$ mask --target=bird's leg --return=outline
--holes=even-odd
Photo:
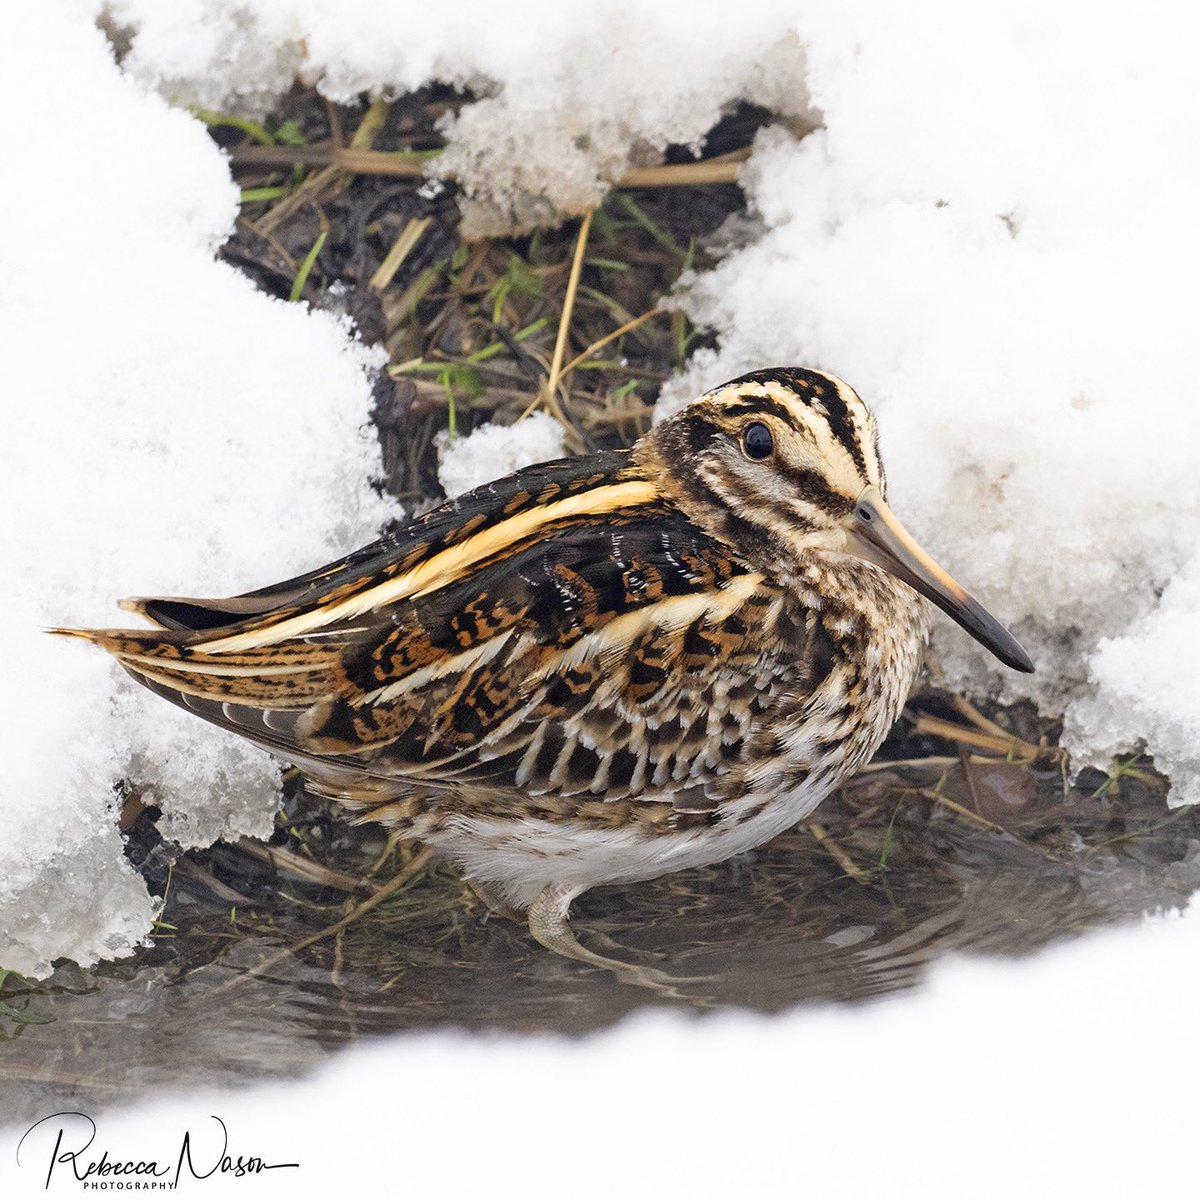
[[[526,919],[525,914],[511,905],[493,883],[483,880],[467,878],[466,882],[478,899],[482,901],[491,915],[523,923]]]
[[[700,981],[673,978],[654,968],[630,963],[590,951],[579,943],[569,923],[569,907],[580,889],[548,884],[530,907],[527,916],[529,932],[535,940],[555,954],[610,971],[623,983],[649,989],[670,998],[685,998],[676,985]]]

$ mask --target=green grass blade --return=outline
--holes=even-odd
[[[294,280],[289,297],[291,303],[300,300],[308,277],[315,262],[326,240],[327,233],[323,230],[319,235],[303,261]]]

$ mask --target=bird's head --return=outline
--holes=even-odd
[[[918,546],[885,502],[886,486],[874,416],[852,388],[829,374],[800,368],[776,368],[752,373],[716,388],[656,427],[644,441],[641,455],[654,457],[670,491],[691,519],[736,549],[749,562],[769,573],[785,575],[815,554],[847,554],[874,564],[914,588],[944,611],[1004,663],[1018,671],[1033,671],[1031,660],[1009,632]]]

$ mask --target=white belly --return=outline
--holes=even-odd
[[[460,865],[466,877],[493,885],[515,909],[525,909],[550,884],[577,894],[597,885],[641,881],[679,870],[714,863],[759,846],[807,816],[834,785],[833,778],[810,779],[790,793],[775,798],[754,815],[739,819],[746,802],[730,804],[713,825],[675,832],[648,832],[634,828],[602,829],[582,822],[527,819],[518,826],[505,819],[458,817],[427,840]]]

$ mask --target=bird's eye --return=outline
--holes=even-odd
[[[772,453],[774,446],[772,433],[764,423],[755,422],[746,426],[742,433],[742,444],[746,455],[752,459],[761,460]]]

